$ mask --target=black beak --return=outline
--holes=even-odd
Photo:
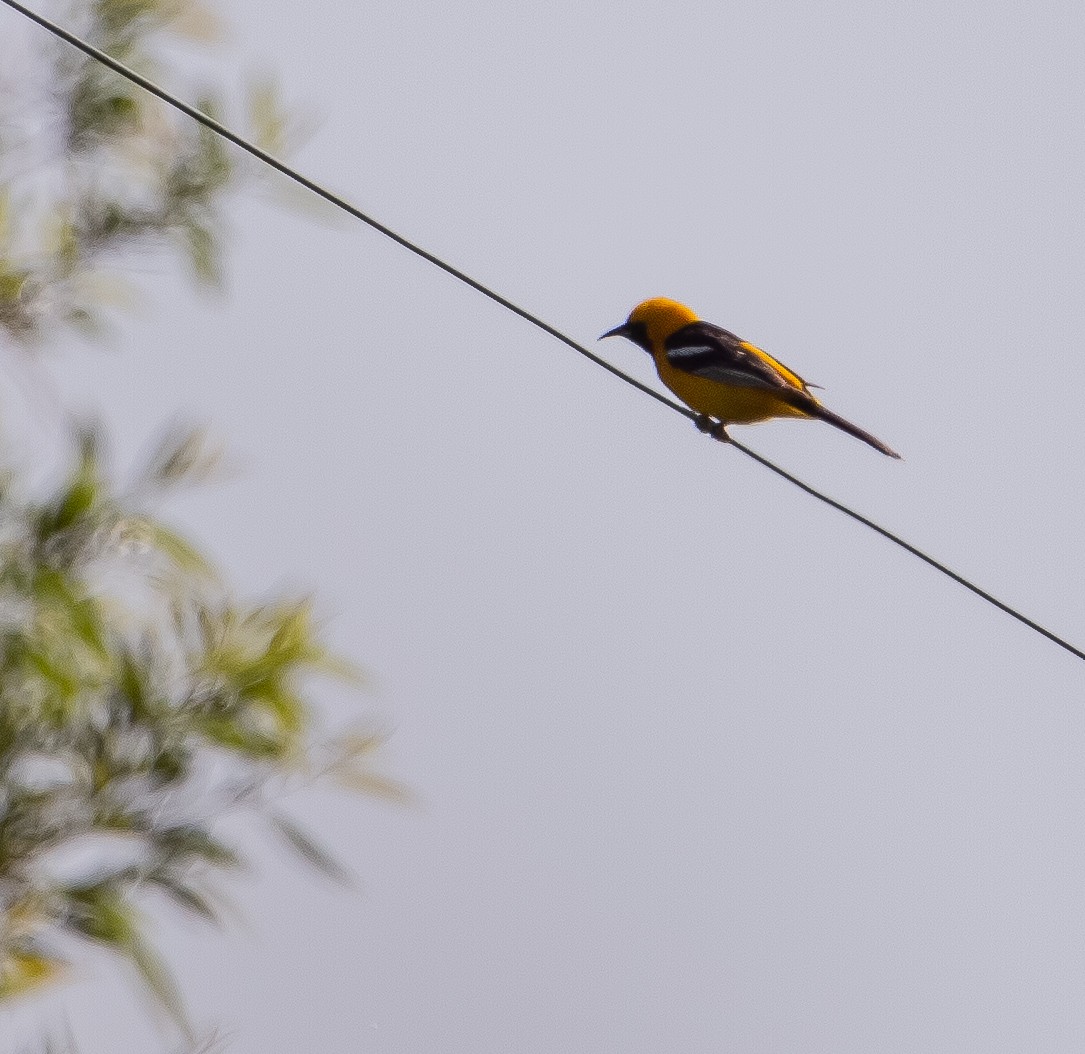
[[[615,336],[630,337],[631,329],[630,324],[627,322],[611,330],[606,332],[599,338],[600,340]]]

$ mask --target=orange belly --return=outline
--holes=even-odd
[[[810,417],[809,413],[787,402],[770,389],[725,384],[700,377],[674,368],[663,357],[656,357],[657,371],[663,383],[688,406],[697,412],[727,423],[753,423],[777,417]]]

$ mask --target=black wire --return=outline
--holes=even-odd
[[[816,498],[873,530],[944,574],[1001,610],[1079,658],[1085,661],[1085,652],[1079,649],[969,581],[948,567],[875,522],[819,491],[745,446],[728,437],[726,441],[757,462]]]
[[[51,33],[206,127],[299,184],[543,331],[645,394],[695,422],[700,421],[701,416],[625,373],[554,327],[450,264],[397,233],[337,195],[300,173],[199,110],[183,102],[154,83],[77,36],[13,0],[0,0]],[[1080,659],[1085,660],[1085,653],[875,522],[822,493],[727,435],[726,442],[760,464],[819,500],[868,527]]]

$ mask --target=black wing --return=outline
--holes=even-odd
[[[710,323],[700,321],[690,324],[673,333],[665,342],[666,357],[670,365],[677,369],[708,379],[730,384],[775,390],[782,389],[790,393],[804,390],[806,383],[781,363],[779,371],[773,367],[775,360],[763,352],[759,354],[751,345],[732,333]],[[798,389],[792,378],[804,387]]]

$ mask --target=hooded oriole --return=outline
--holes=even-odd
[[[652,298],[636,306],[626,322],[601,337],[624,336],[652,354],[659,377],[666,386],[697,413],[720,424],[697,423],[720,438],[724,438],[727,424],[760,422],[775,417],[814,418],[828,422],[894,459],[901,456],[870,434],[825,408],[810,392],[806,381],[762,350],[719,327],[700,320],[692,310],[669,298]]]

